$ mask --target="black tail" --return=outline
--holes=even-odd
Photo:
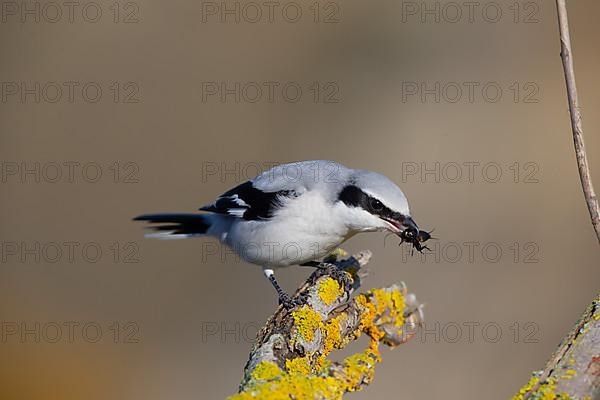
[[[163,213],[159,214],[151,214],[141,215],[133,219],[136,221],[147,221],[152,224],[157,224],[149,227],[157,232],[154,236],[168,238],[169,236],[176,237],[186,237],[205,234],[211,225],[209,218],[206,214],[172,213]]]

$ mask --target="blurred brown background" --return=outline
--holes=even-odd
[[[441,238],[424,261],[382,234],[356,236],[344,246],[348,251],[371,249],[375,254],[366,288],[404,281],[426,305],[427,333],[392,352],[385,349],[372,386],[348,398],[507,399],[543,364],[598,290],[600,256],[580,187],[573,151],[561,63],[554,2],[476,2],[472,9],[460,2],[288,2],[262,3],[157,1],[111,2],[103,0],[95,3],[2,2],[0,76],[2,262],[0,266],[0,396],[4,399],[219,399],[235,392],[256,329],[275,310],[276,295],[257,267],[238,262],[226,251],[216,251],[212,240],[156,241],[145,239],[140,225],[130,221],[134,215],[158,211],[192,211],[269,163],[322,158],[382,172],[397,181],[409,198],[415,220]],[[588,152],[596,187],[600,187],[599,109],[600,2],[577,0],[568,3]],[[292,268],[279,273],[280,280],[291,292],[310,271]]]

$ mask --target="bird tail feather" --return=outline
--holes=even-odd
[[[153,231],[144,235],[147,237],[161,239],[180,239],[205,235],[212,224],[209,216],[205,214],[177,213],[160,213],[158,214],[148,214],[137,216],[132,220],[139,221],[146,221],[152,224],[148,227]]]

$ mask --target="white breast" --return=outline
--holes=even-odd
[[[239,219],[234,222],[225,240],[226,244],[230,246],[246,261],[258,265],[270,267],[282,267],[299,264],[324,257],[350,236],[338,207],[332,208],[330,203],[322,197],[318,191],[309,191],[298,197],[287,200],[285,206],[278,210],[274,216],[267,221],[246,221]]]

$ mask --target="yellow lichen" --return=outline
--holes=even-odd
[[[382,289],[373,289],[365,295],[361,295],[357,297],[356,301],[364,310],[362,315],[359,330],[369,335],[371,339],[369,348],[371,353],[379,357],[379,351],[378,349],[379,343],[385,334],[377,327],[377,324],[386,323],[392,323],[398,327],[402,326],[404,319],[403,315],[405,306],[403,294],[399,291],[395,290],[390,292]]]
[[[324,326],[324,330],[325,336],[323,348],[323,354],[328,355],[334,348],[338,348],[342,345],[341,328],[341,324],[346,318],[346,314],[341,314],[327,321]]]
[[[400,291],[396,290],[389,291],[381,289],[373,289],[371,292],[376,301],[376,313],[381,316],[381,322],[386,323],[393,322],[395,326],[399,327],[403,325],[404,321],[403,314],[405,306],[403,294]]]
[[[404,295],[395,289],[391,294],[391,298],[390,311],[393,321],[396,327],[401,327],[404,323],[404,318],[405,302]]]
[[[346,381],[346,391],[354,391],[358,390],[363,382],[368,383],[373,379],[374,373],[374,366],[379,360],[379,356],[371,352],[369,348],[363,352],[352,355],[346,358],[343,363],[344,365],[344,373]]]
[[[366,331],[374,326],[374,320],[376,316],[376,308],[374,304],[370,302],[366,295],[362,294],[356,297],[356,303],[362,308],[363,312],[362,311],[359,327],[358,329],[361,331]]]
[[[286,360],[286,369],[289,374],[296,374],[307,375],[311,372],[310,361],[306,358],[300,357],[289,360]]]
[[[377,314],[381,314],[385,311],[386,305],[391,302],[390,297],[391,297],[389,292],[382,289],[372,289],[370,292],[376,300],[375,302],[376,310]]]
[[[542,382],[541,383],[538,377],[533,376],[525,386],[518,391],[520,392],[511,399],[514,400],[523,400],[527,397],[528,400],[570,400],[571,398],[567,393],[556,393],[556,382],[552,378]]]
[[[336,299],[342,295],[344,290],[342,285],[340,285],[338,281],[329,277],[328,277],[319,283],[318,293],[321,300],[327,305],[331,305]]]
[[[577,373],[578,372],[572,369],[569,369],[565,371],[565,372],[561,377],[561,379],[572,379]]]
[[[322,323],[322,318],[320,314],[309,307],[305,305],[301,309],[297,310],[292,313],[294,320],[294,324],[297,330],[300,334],[302,338],[310,342],[314,340],[315,334],[316,329],[318,329]]]
[[[538,384],[539,380],[537,377],[533,376],[529,380],[526,385],[525,385],[519,390],[518,394],[513,397],[512,400],[524,400],[524,396],[528,393]]]
[[[323,337],[323,348],[316,353],[286,361],[286,371],[281,371],[274,363],[264,362],[258,365],[251,375],[251,382],[244,392],[231,396],[228,400],[246,400],[253,399],[276,400],[307,400],[324,399],[341,400],[344,393],[361,389],[363,384],[368,384],[373,379],[375,364],[380,361],[379,344],[384,334],[376,325],[380,323],[391,322],[396,326],[401,326],[404,321],[403,315],[405,306],[403,294],[399,291],[388,291],[377,289],[358,296],[354,299],[360,310],[360,320],[358,329],[354,333],[355,338],[364,332],[371,338],[369,346],[362,352],[349,356],[342,362],[343,374],[329,370],[331,362],[326,358],[334,349],[343,348],[346,343],[341,334],[341,325],[348,315],[344,312],[324,322],[320,314],[306,306],[292,313],[295,327],[300,337],[307,341],[314,341],[317,329]],[[336,281],[328,277],[320,286],[319,295],[324,302],[332,301],[333,296],[340,288]],[[531,386],[523,389],[532,388],[538,381],[534,381]]]
[[[288,400],[292,398],[296,400],[341,400],[344,390],[341,384],[334,377],[308,376],[287,374],[276,380],[253,386],[244,392],[229,397],[228,400],[248,400],[252,399],[271,400]]]
[[[375,366],[377,359],[368,349],[363,352],[347,357],[343,362],[344,372],[343,376],[312,375],[302,369],[308,366],[308,360],[304,358],[297,358],[286,362],[287,372],[275,377],[271,380],[266,382],[255,382],[243,392],[229,397],[228,400],[246,400],[253,399],[276,400],[288,400],[292,398],[296,400],[312,400],[316,399],[327,400],[341,400],[343,393],[360,390],[363,383],[368,383],[373,379]]]
[[[251,378],[255,380],[264,381],[268,381],[281,376],[282,372],[280,368],[273,362],[263,361],[255,367],[251,374]]]
[[[315,366],[316,371],[320,371],[326,366],[326,357],[332,352],[334,348],[342,348],[342,340],[340,328],[341,322],[346,318],[346,314],[340,314],[324,323],[322,329],[324,336],[322,351],[316,361]]]

